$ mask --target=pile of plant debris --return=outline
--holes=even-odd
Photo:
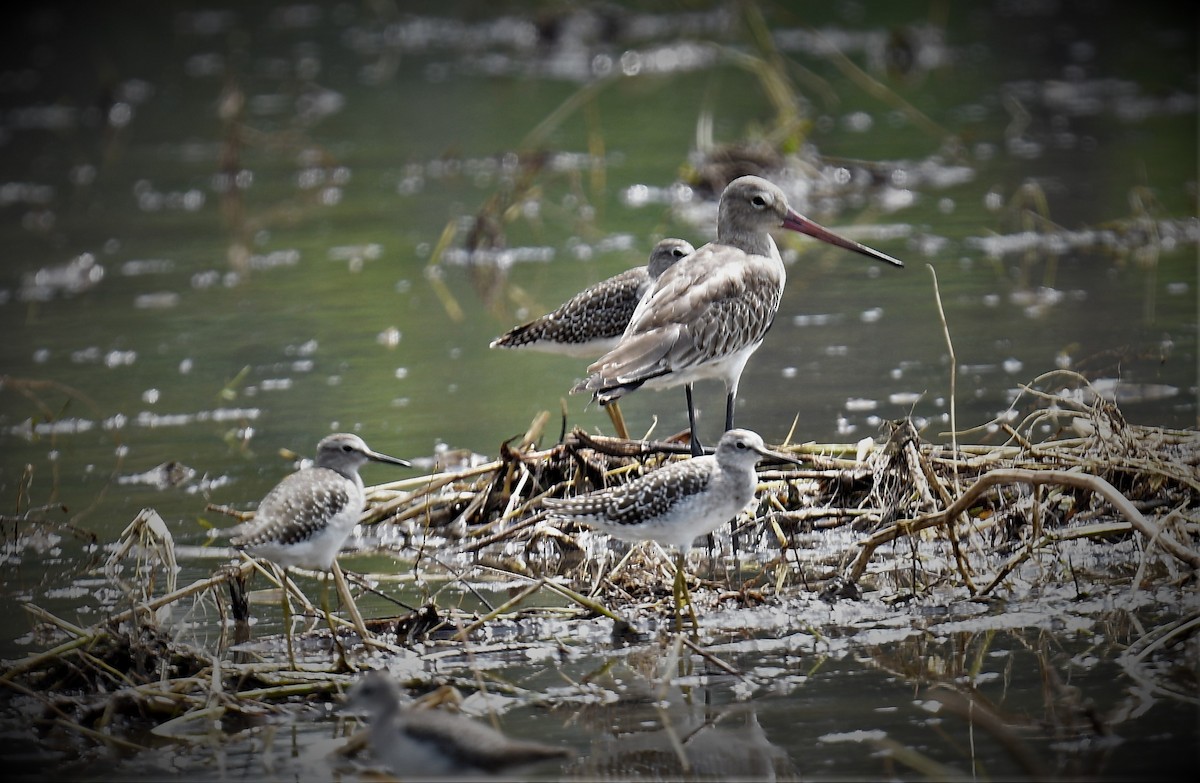
[[[619,562],[609,558],[607,536],[554,526],[539,503],[628,480],[688,452],[686,442],[627,440],[571,431],[549,448],[536,448],[545,415],[516,443],[503,446],[497,460],[369,488],[363,525],[391,541],[426,584],[437,581],[473,592],[481,581],[505,585],[509,600],[468,611],[428,594],[426,604],[396,617],[371,619],[364,640],[349,622],[310,603],[299,589],[247,557],[217,570],[212,577],[178,588],[172,536],[156,513],[145,509],[123,534],[104,571],[123,597],[121,609],[85,629],[29,605],[41,633],[59,643],[7,667],[0,684],[42,706],[33,720],[106,745],[135,747],[120,726],[150,724],[154,735],[172,738],[267,716],[298,700],[325,699],[344,688],[367,655],[441,655],[465,643],[488,643],[488,628],[534,619],[561,624],[610,618],[614,642],[646,639],[637,624],[670,614],[670,562],[651,546],[627,547]],[[781,607],[813,592],[830,602],[855,599],[867,591],[892,604],[937,593],[977,599],[1017,596],[1063,578],[1127,582],[1134,591],[1161,583],[1191,589],[1200,560],[1200,433],[1128,424],[1117,408],[1073,374],[1055,373],[1037,380],[1044,387],[1074,379],[1072,389],[1025,387],[1032,404],[1025,420],[980,428],[1006,438],[1000,445],[935,444],[922,440],[910,421],[896,422],[883,442],[776,447],[801,458],[804,466],[761,464],[756,505],[693,550],[693,596],[701,616],[720,615],[684,641],[688,650],[733,675],[737,670],[704,649],[704,641],[728,633],[739,613],[712,611],[724,607]],[[256,571],[298,600],[312,621],[300,641],[325,652],[323,662],[290,667],[280,645],[245,647],[245,580]],[[405,684],[410,688],[477,687],[472,677],[433,676],[416,667]],[[1200,622],[1182,616],[1154,636],[1154,648],[1193,636]],[[181,629],[215,621],[221,632],[215,646],[189,642]],[[359,589],[374,590],[382,575],[354,575]],[[1082,543],[1094,546],[1089,559],[1069,547]]]

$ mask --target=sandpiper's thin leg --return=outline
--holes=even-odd
[[[676,554],[676,571],[673,591],[675,599],[676,631],[680,632],[682,628],[682,608],[686,605],[694,635],[698,634],[698,620],[686,581],[686,554],[679,550]]]
[[[693,398],[693,384],[689,383],[685,385],[685,390],[687,402],[690,431],[690,441],[691,453],[693,457],[702,456],[704,452],[702,444],[698,436]]]
[[[618,401],[615,400],[604,407],[609,416],[613,424],[615,432],[618,438],[629,440],[628,431]]]
[[[289,664],[293,671],[298,670],[294,654],[294,648],[292,634],[292,614],[288,589],[288,570],[286,567],[279,570],[282,599],[282,612],[286,646]]]

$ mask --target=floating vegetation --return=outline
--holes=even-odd
[[[956,441],[992,429],[1008,436],[1004,444],[947,446],[924,442],[909,421],[894,422],[882,443],[782,445],[804,466],[762,465],[756,505],[711,538],[693,595],[702,624],[694,638],[668,634],[670,560],[648,545],[610,557],[604,536],[547,523],[540,502],[629,479],[688,452],[686,442],[617,439],[575,430],[547,448],[538,448],[548,415],[502,449],[497,460],[371,487],[362,526],[412,563],[411,573],[352,575],[359,589],[381,594],[389,582],[422,581],[428,603],[398,616],[369,618],[365,641],[348,621],[313,605],[290,583],[310,627],[297,638],[306,662],[290,668],[277,639],[248,640],[246,580],[256,572],[279,586],[273,574],[247,558],[219,568],[211,577],[178,588],[172,536],[154,510],[146,509],[128,526],[103,566],[107,582],[120,595],[106,618],[86,629],[27,604],[48,649],[10,664],[0,683],[41,706],[36,720],[91,742],[132,749],[124,732],[147,722],[158,737],[183,738],[220,719],[227,727],[273,714],[295,700],[324,699],[345,689],[356,669],[386,664],[410,688],[490,689],[527,702],[535,695],[482,675],[488,656],[545,656],[565,642],[635,648],[665,634],[711,668],[755,690],[772,687],[772,672],[742,671],[724,659],[744,639],[787,645],[794,634],[782,634],[807,603],[853,606],[866,594],[894,608],[967,598],[1006,602],[1073,589],[1076,602],[1113,584],[1128,585],[1129,596],[1192,583],[1200,562],[1200,433],[1130,425],[1113,403],[1073,372],[1053,371],[1022,389],[1027,415],[958,433]],[[1146,630],[1121,663],[1162,695],[1180,699],[1195,691],[1194,670],[1147,665],[1153,654],[1187,641],[1197,626],[1194,613]],[[963,620],[983,628],[1011,631],[1034,621],[1028,612],[1012,611]],[[447,674],[425,664],[469,651],[475,676]],[[455,583],[485,608],[470,610],[439,599]],[[197,630],[215,617],[220,637],[206,640]],[[1056,434],[1038,442],[1033,437],[1049,421]],[[494,605],[482,593],[499,590],[509,598]],[[938,702],[952,710],[957,694]],[[897,644],[912,632],[898,627]]]

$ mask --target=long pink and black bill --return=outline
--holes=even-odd
[[[783,222],[783,227],[805,234],[832,245],[843,248],[898,267],[905,266],[901,261],[879,251],[840,236],[791,210]]]

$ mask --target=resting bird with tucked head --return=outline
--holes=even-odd
[[[347,694],[347,705],[351,710],[367,712],[369,745],[372,756],[393,774],[403,779],[422,779],[430,777],[488,777],[512,772],[541,761],[565,758],[571,755],[570,750],[537,742],[511,738],[492,728],[465,716],[436,709],[412,709],[402,706],[400,688],[390,676],[381,670],[374,670],[362,676]]]

